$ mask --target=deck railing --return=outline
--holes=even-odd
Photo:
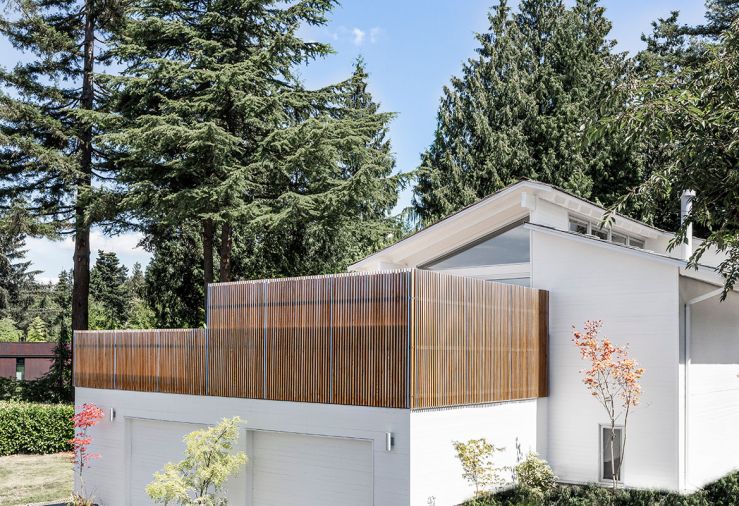
[[[208,296],[208,322],[207,329],[79,332],[75,334],[75,386],[83,387],[401,408],[428,408],[540,397],[548,394],[546,365],[548,294],[544,291],[419,270],[349,274],[216,284],[210,286]]]

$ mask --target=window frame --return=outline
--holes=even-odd
[[[605,483],[612,484],[614,480],[604,477],[604,430],[611,430],[611,423],[602,423],[598,425],[599,431],[599,435],[598,439],[599,443],[598,452],[598,481],[601,483]],[[624,485],[624,470],[625,468],[623,462],[621,462],[619,472],[619,477],[616,481],[617,484]],[[616,424],[613,429],[620,432],[620,444],[623,445],[624,435],[624,426]]]
[[[515,228],[529,223],[529,216],[523,218],[510,223],[498,229],[493,232],[466,243],[446,253],[429,260],[418,266],[419,269],[440,272],[463,269],[476,269],[500,265],[510,265],[531,264],[531,240],[529,234],[529,260],[525,262],[517,262],[506,264],[488,264],[476,266],[454,267],[435,269],[432,266],[448,259],[458,254],[473,248],[487,241],[503,234]]]
[[[21,381],[25,380],[26,372],[26,362],[24,357],[16,357],[16,363],[15,374],[16,380]]]
[[[567,230],[572,233],[589,236],[618,245],[641,249],[645,249],[646,241],[644,238],[619,231],[614,232],[612,227],[608,228],[602,228],[596,225],[590,220],[578,215],[568,214],[568,226]],[[587,225],[587,231],[584,235],[579,232],[573,231],[571,226],[573,222],[583,225]],[[613,241],[613,234],[627,239],[625,243]],[[595,231],[606,232],[606,238],[599,236]],[[632,244],[633,241],[641,244],[641,246]]]

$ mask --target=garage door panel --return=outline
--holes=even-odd
[[[307,506],[354,505],[372,505],[373,470],[372,445],[370,441],[302,435],[285,433],[255,432],[253,439],[252,463],[253,469],[253,497],[255,506],[281,506],[287,504],[299,504]]]
[[[129,503],[128,504],[137,506],[154,504],[149,498],[145,491],[145,487],[152,482],[154,472],[159,471],[169,462],[175,463],[181,461],[184,457],[185,446],[182,440],[185,435],[204,426],[195,424],[135,419],[130,421]]]

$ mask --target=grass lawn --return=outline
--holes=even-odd
[[[68,452],[48,455],[17,455],[0,457],[0,506],[16,506],[51,501],[58,501],[63,502],[71,496],[73,477],[73,469]]]

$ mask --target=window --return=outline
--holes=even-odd
[[[531,287],[531,279],[528,277],[522,277],[520,278],[500,278],[496,279],[494,278],[486,279],[486,281],[497,282],[497,283],[508,284],[527,287]]]
[[[25,378],[25,359],[23,358],[16,358],[16,379],[19,380],[24,380]]]
[[[614,439],[611,438],[611,426],[600,426],[601,434],[601,456],[600,460],[601,464],[600,477],[601,481],[612,481],[615,472],[617,481],[622,481],[623,471],[621,467],[621,456],[623,440],[623,427],[616,427],[613,431],[615,435]]]
[[[600,239],[617,244],[626,245],[642,249],[645,247],[645,240],[630,236],[601,227],[599,223],[594,223],[581,218],[570,216],[569,221],[569,231],[585,235],[591,235]]]
[[[425,265],[421,267],[433,270],[451,269],[503,264],[522,263],[530,262],[530,246],[529,231],[523,227],[524,223],[518,222],[495,233]]]

